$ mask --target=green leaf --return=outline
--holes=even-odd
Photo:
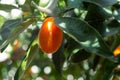
[[[104,36],[107,36],[105,37],[109,36],[114,35],[118,33],[120,29],[120,25],[118,21],[114,19],[115,20],[110,21],[107,25],[106,23],[107,28],[106,26],[106,33],[105,31]]]
[[[120,27],[120,26],[119,22],[115,19],[114,19],[110,21],[108,25],[110,27],[116,27],[114,28]]]
[[[38,51],[39,48],[37,43],[33,45],[32,45],[30,50],[28,54],[27,53],[28,56],[26,58],[27,61],[26,68],[29,66],[32,61],[34,57]]]
[[[117,4],[117,0],[83,0],[83,1],[92,3],[98,5],[102,7],[107,7],[115,4],[116,2]]]
[[[25,5],[21,5],[19,6],[23,9],[21,10],[25,12],[30,12],[34,10],[32,6],[30,5],[32,0],[26,0],[24,4]]]
[[[87,10],[88,12],[86,16],[86,20],[89,22],[96,22],[94,21],[99,22],[101,22],[105,20],[107,18],[109,18],[113,16],[102,8],[97,5],[93,4],[89,4]]]
[[[39,31],[37,30],[35,30],[35,32],[34,30],[30,39],[31,40],[29,45],[28,46],[26,53],[28,54],[24,54],[22,61],[17,70],[15,74],[14,79],[19,80],[17,79],[21,80],[19,79],[22,78],[24,75],[27,69],[34,58],[35,58],[36,54],[37,53],[39,48],[38,49],[38,44],[35,42],[37,42],[35,38],[36,38],[37,35],[35,34]],[[20,74],[21,71],[20,70],[24,71]]]
[[[33,60],[34,59],[36,54],[38,53],[38,48],[39,50],[38,45],[35,40],[33,43],[32,41],[32,46],[30,43],[31,47],[27,48],[29,49],[26,56],[26,54],[25,54],[20,65],[19,66],[15,74],[14,79],[17,80],[21,80],[23,77],[26,71],[30,64]],[[22,73],[20,73],[21,71],[19,70],[22,70]]]
[[[111,14],[108,13],[104,10],[102,10],[104,9],[98,6],[93,4],[89,4],[88,9],[87,16],[86,14],[85,20],[92,26],[103,36],[104,36],[103,32],[104,34],[106,30],[105,27],[104,21],[109,18],[112,17]]]
[[[29,50],[26,57],[22,63],[22,67],[24,71],[23,72],[20,76],[19,79],[20,80],[22,79],[27,69],[35,57],[38,52],[38,48],[39,50],[38,45],[38,44],[35,43],[34,45],[33,43]]]
[[[102,59],[100,56],[96,55],[95,55],[92,63],[91,68],[95,71],[97,68]]]
[[[67,60],[69,60],[73,54],[74,54],[82,48],[75,40],[70,37],[70,38],[67,39],[66,50],[67,48],[68,55]],[[74,47],[73,48],[73,46],[74,46]]]
[[[2,26],[6,20],[3,16],[0,16],[0,22],[1,20],[0,25],[0,30]]]
[[[2,45],[4,41],[6,41],[10,35],[10,34],[15,27],[16,27],[23,22],[23,19],[18,19],[14,20],[9,20],[5,22],[0,30],[0,45]]]
[[[116,62],[117,60],[113,55],[112,53],[104,41],[101,36],[94,28],[84,21],[79,19],[73,18],[69,18],[66,17],[62,18],[55,18],[55,22],[59,27],[65,31],[65,33],[71,37],[81,45],[85,50],[89,52],[94,53],[101,56],[105,58],[107,58],[111,60]]]
[[[68,1],[68,6],[72,8],[82,8],[83,7],[82,0],[68,0],[67,3]]]
[[[103,63],[104,69],[103,69],[100,71],[105,70],[103,71],[104,75],[103,80],[110,80],[110,78],[111,78],[114,71],[114,68],[117,67],[118,64],[108,61],[105,61],[104,65]]]
[[[118,10],[117,8],[117,12],[118,14],[114,17],[118,20],[120,20],[120,7]]]
[[[0,10],[6,11],[10,12],[12,8],[13,9],[17,9],[18,8],[12,5],[4,4],[0,4]]]
[[[18,36],[19,36],[20,33],[24,31],[27,27],[35,21],[37,20],[35,19],[30,19],[30,20],[21,24],[16,30],[11,33],[7,40],[4,41],[0,47],[1,50],[3,48],[7,45]],[[5,28],[5,30],[6,30],[6,29]]]
[[[64,61],[65,61],[64,48],[64,41],[61,46],[57,52],[52,55],[52,59],[54,63],[56,69],[59,74],[61,75],[61,73]]]
[[[20,64],[20,66],[18,67],[14,77],[14,80],[20,80],[18,79],[19,77],[19,73],[21,69],[21,67],[23,60]],[[26,56],[25,56],[21,59],[24,60]]]
[[[100,68],[98,69],[95,75],[93,80],[110,80],[110,79],[112,76],[114,68],[118,65],[117,64],[112,62],[105,59],[104,61],[103,59],[103,61]]]
[[[82,62],[83,61],[89,58],[91,54],[87,52],[83,49],[81,50],[80,50],[76,53],[73,55],[72,56],[70,61],[74,63]]]

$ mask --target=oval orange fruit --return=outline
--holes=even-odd
[[[38,35],[39,44],[42,51],[49,54],[50,53],[55,53],[60,47],[62,43],[63,38],[63,34],[62,30],[58,27],[57,26],[54,22],[54,18],[52,17],[48,17],[50,18],[46,18],[42,25]]]

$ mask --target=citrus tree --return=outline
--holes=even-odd
[[[120,80],[120,58],[119,54],[120,54],[120,0],[0,0],[0,80]]]

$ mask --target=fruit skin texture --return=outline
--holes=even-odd
[[[54,18],[52,17],[50,17],[46,19],[45,20],[42,25],[38,35],[39,40],[39,44],[42,51],[48,54],[50,54],[51,52],[51,54],[56,52],[60,47],[62,43],[63,37],[63,33],[61,29],[57,27],[55,23],[54,22]]]

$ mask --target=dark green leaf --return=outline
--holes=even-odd
[[[10,12],[12,8],[13,9],[17,9],[18,8],[12,5],[4,4],[0,4],[0,10],[2,10]]]
[[[93,60],[93,62],[91,68],[95,71],[97,69],[97,65],[98,66],[101,59],[100,56],[96,55],[95,56]]]
[[[118,0],[84,0],[82,1],[88,2],[101,6],[101,7],[105,7],[113,5],[118,2],[116,1]]]
[[[52,55],[52,58],[56,69],[61,76],[61,73],[64,61],[65,61],[64,50],[64,41],[61,46],[57,52]]]
[[[88,12],[85,18],[88,22],[101,22],[105,20],[107,18],[113,17],[112,16],[112,15],[108,13],[102,8],[98,6],[93,4],[89,4],[87,9],[88,11]]]
[[[55,18],[55,22],[59,27],[65,31],[65,33],[71,37],[80,44],[83,48],[89,52],[94,53],[101,56],[105,58],[107,58],[113,61],[117,61],[116,58],[115,59],[112,53],[104,41],[101,36],[97,31],[84,21],[79,19],[73,18],[69,18],[65,17],[63,18]]]
[[[105,37],[109,36],[114,35],[118,33],[120,29],[120,25],[118,21],[117,20],[114,20],[110,21],[107,25],[106,23],[107,28],[106,26],[106,32],[105,30],[104,36],[107,36]]]
[[[103,36],[105,34],[102,34],[106,31],[105,28],[105,24],[104,23],[105,19],[112,17],[111,16],[111,14],[109,14],[104,10],[102,10],[104,9],[98,6],[93,4],[89,4],[88,8],[88,12],[85,18],[86,21],[92,26]]]
[[[81,49],[81,47],[75,40],[71,39],[69,40],[68,41],[66,46],[68,50],[68,52],[71,52],[75,49]],[[71,46],[71,44],[72,44],[72,45]],[[73,46],[74,46],[74,47],[73,48]]]
[[[114,63],[105,59],[103,63],[101,65],[103,66],[100,67],[95,75],[93,80],[110,80],[110,79],[112,76],[114,68],[118,65]]]
[[[71,61],[71,62],[76,63],[83,61],[89,58],[91,54],[87,52],[83,49],[79,51],[75,54],[73,56],[72,54]]]
[[[120,27],[120,26],[119,22],[115,19],[111,21],[110,22],[108,25],[110,27],[116,27],[114,28]]]
[[[67,60],[69,60],[73,54],[77,51],[82,48],[74,39],[70,38],[67,40],[66,48],[68,53],[68,54]],[[73,48],[73,46],[74,46],[74,47]]]
[[[110,80],[110,79],[112,76],[114,68],[118,65],[114,63],[109,61],[105,61],[104,65],[103,63],[104,69],[101,70],[104,70],[104,75],[103,80]]]

